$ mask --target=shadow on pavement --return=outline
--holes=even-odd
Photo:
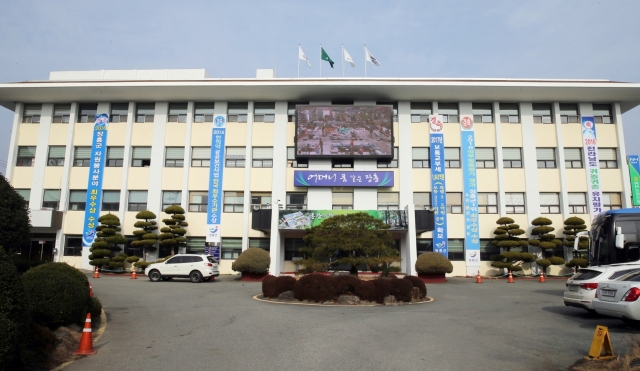
[[[631,328],[620,319],[606,316],[595,313],[590,313],[583,309],[564,306],[548,306],[541,309],[545,311],[556,314],[561,315],[566,319],[578,324],[580,328],[593,329],[598,325],[607,326],[612,333],[635,334],[640,334],[640,328]]]

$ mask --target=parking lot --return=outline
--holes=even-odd
[[[427,285],[429,295],[435,302],[417,305],[366,307],[336,307],[294,306],[258,302],[251,297],[261,292],[261,283],[244,283],[231,276],[223,276],[216,282],[192,284],[186,280],[152,283],[142,275],[136,281],[124,276],[103,276],[99,279],[90,278],[96,295],[102,302],[108,318],[106,332],[94,345],[99,354],[80,359],[63,370],[126,370],[133,369],[156,370],[198,369],[221,370],[466,370],[563,370],[588,353],[596,324],[608,326],[616,354],[625,349],[629,336],[640,331],[628,328],[622,321],[590,314],[580,308],[564,307],[562,297],[565,280],[549,279],[545,284],[532,280],[518,280],[512,285],[503,280],[487,280],[477,285],[473,279],[453,278],[448,283]]]

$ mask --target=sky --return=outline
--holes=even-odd
[[[327,62],[322,62],[322,77],[342,77],[341,44],[351,54],[357,67],[345,66],[345,77],[364,77],[364,44],[382,65],[367,64],[367,77],[608,79],[613,81],[640,82],[638,39],[640,35],[640,1],[634,0],[509,0],[339,1],[237,0],[233,1],[97,0],[0,0],[0,82],[48,79],[49,71],[117,69],[172,69],[205,68],[211,77],[230,78],[253,78],[258,68],[274,68],[278,77],[298,77],[298,43],[312,63],[311,69],[300,63],[300,77],[320,77],[320,44],[336,64],[332,70]],[[640,107],[623,114],[627,154],[640,154],[635,145],[640,140]],[[13,113],[0,107],[0,172],[5,172]]]

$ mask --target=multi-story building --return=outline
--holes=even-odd
[[[221,262],[221,273],[231,273],[231,262],[247,247],[261,247],[271,251],[271,273],[292,272],[304,231],[280,228],[278,210],[403,210],[403,226],[392,232],[402,259],[402,271],[413,272],[416,255],[433,249],[431,230],[427,232],[416,211],[432,209],[432,195],[429,116],[439,114],[443,123],[448,255],[454,266],[453,275],[466,275],[472,267],[465,260],[466,219],[464,157],[460,123],[463,117],[473,118],[475,130],[475,167],[477,174],[477,214],[481,273],[490,273],[490,257],[499,251],[491,242],[498,217],[508,216],[527,231],[533,219],[542,215],[552,220],[558,236],[562,237],[563,220],[574,215],[589,221],[591,209],[587,168],[584,157],[581,116],[592,116],[596,125],[602,209],[631,207],[630,185],[621,114],[640,104],[640,84],[593,80],[373,78],[302,79],[276,78],[271,70],[258,70],[257,79],[210,79],[203,70],[106,71],[52,72],[49,80],[0,84],[0,104],[14,112],[6,176],[15,189],[24,197],[31,211],[33,244],[25,254],[80,265],[94,117],[98,112],[110,115],[100,210],[120,216],[123,235],[131,237],[137,211],[148,209],[157,214],[159,223],[167,216],[161,211],[170,204],[180,204],[187,212],[187,252],[204,252],[213,116],[227,115],[224,167]],[[393,106],[393,161],[362,157],[302,158],[295,156],[295,114],[297,105]],[[294,172],[299,171],[389,171],[393,176],[393,186],[369,187],[294,187]],[[147,255],[148,261],[169,253],[160,249]],[[125,252],[144,256],[144,252],[126,245]]]

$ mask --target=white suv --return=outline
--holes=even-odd
[[[627,273],[640,269],[640,264],[636,263],[625,263],[597,266],[593,266],[579,269],[577,273],[567,280],[566,287],[564,294],[564,304],[567,306],[579,307],[593,313],[595,312],[592,302],[594,298],[600,282],[607,280],[613,280]]]
[[[194,283],[211,280],[211,278],[219,276],[219,272],[218,263],[210,256],[202,254],[178,254],[161,263],[155,263],[148,266],[145,270],[145,274],[149,277],[150,281],[155,282],[162,280],[166,281],[174,277],[181,278],[188,278]]]

